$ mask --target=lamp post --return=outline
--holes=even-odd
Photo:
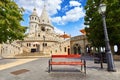
[[[99,13],[103,16],[102,17],[103,22],[104,32],[105,39],[106,51],[107,65],[107,70],[110,71],[115,72],[115,70],[116,72],[115,67],[112,54],[109,42],[108,34],[106,26],[105,14],[106,8],[106,4],[100,4],[98,9]]]

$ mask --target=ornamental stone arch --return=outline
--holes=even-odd
[[[81,54],[81,47],[79,43],[76,43],[72,46],[73,54]]]
[[[86,46],[91,43],[88,42],[88,41],[86,36],[84,35],[80,35],[78,36],[72,37],[70,43],[71,47],[70,45],[71,50],[71,54],[76,54],[77,53],[78,54],[79,53],[83,55],[86,55],[87,54],[86,50]]]

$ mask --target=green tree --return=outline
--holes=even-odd
[[[119,32],[120,28],[120,22],[119,24],[120,19],[120,1],[118,0],[100,0],[102,1],[98,0],[88,0],[86,5],[85,7],[86,13],[86,17],[84,18],[85,20],[85,25],[89,25],[89,29],[87,26],[85,29],[87,33],[88,40],[90,41],[93,46],[98,47],[105,46],[104,33],[103,28],[103,24],[101,16],[98,12],[98,7],[100,3],[104,1],[104,3],[108,4],[107,5],[107,9],[105,14],[106,16],[106,22],[108,31],[108,35],[110,40],[110,44],[111,46],[116,45],[118,45],[119,51],[118,49],[118,53],[120,53],[119,50],[120,52],[120,30]]]
[[[24,10],[23,8],[19,8],[18,5],[13,1],[15,0],[0,0],[0,43],[1,43],[5,42],[4,43],[8,41],[10,42],[14,40],[20,39],[20,40],[24,38],[25,27],[24,27],[20,25],[20,21],[24,20],[23,19],[22,16],[24,15],[22,14]]]

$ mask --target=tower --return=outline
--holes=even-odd
[[[39,18],[37,14],[36,9],[34,8],[32,13],[29,18],[30,18],[29,27],[29,31],[30,29],[29,34],[35,34],[38,32],[39,21]],[[34,36],[35,36],[36,35],[34,35]]]
[[[41,14],[40,19],[39,23],[40,21],[39,25],[40,23],[40,27],[41,31],[53,32],[54,31],[54,27],[52,25],[50,19],[49,21],[49,17],[46,10],[46,6],[45,4]]]

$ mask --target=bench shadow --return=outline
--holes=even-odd
[[[93,66],[95,67],[87,67],[87,69],[100,69],[100,67],[99,67]]]
[[[87,67],[87,69],[93,69],[99,71],[106,71],[107,69],[106,68],[96,67]]]
[[[80,70],[74,69],[62,69],[64,68],[60,69],[56,68],[57,69],[53,69],[49,74],[50,76],[56,78],[60,78],[64,79],[65,78],[66,80],[66,76],[67,77],[71,78],[70,77],[74,79],[75,78],[80,78],[78,79],[83,78],[81,79],[86,78],[86,75],[82,72]]]
[[[50,72],[81,72],[80,70],[76,70],[74,69],[75,70],[70,69],[72,70],[68,69],[54,69]]]
[[[82,73],[83,72],[79,69],[71,68],[54,68],[50,71],[53,72],[78,72]],[[48,72],[48,70],[45,71]]]

